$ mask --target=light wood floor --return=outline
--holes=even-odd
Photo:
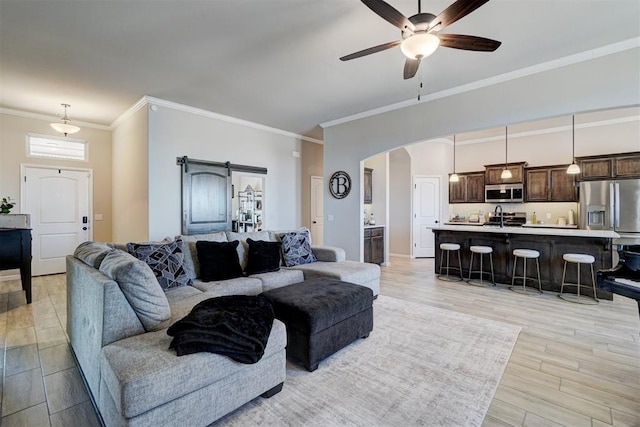
[[[382,268],[381,294],[518,325],[523,328],[485,420],[484,426],[640,426],[640,324],[636,301],[616,296],[614,301],[603,301],[597,306],[581,306],[562,301],[553,293],[530,297],[510,292],[504,284],[492,289],[441,281],[435,279],[432,259],[392,258],[390,266]],[[26,305],[19,281],[0,282],[0,366],[3,380],[0,389],[2,426],[68,426],[79,427],[99,425],[70,352],[64,330],[66,323],[66,286],[64,274],[34,278],[34,303]]]

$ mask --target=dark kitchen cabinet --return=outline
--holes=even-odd
[[[372,228],[365,228],[364,233],[364,262],[378,264],[382,264],[384,261],[384,227],[376,227]]]
[[[568,165],[558,165],[554,166],[549,166],[530,168],[525,169],[526,184],[525,199],[526,202],[573,202],[577,201],[577,193],[575,175],[570,175],[566,173]]]
[[[578,164],[581,170],[579,177],[581,181],[610,179],[619,178],[640,178],[640,152],[631,152],[629,153],[624,153],[595,156],[582,157],[576,158]]]
[[[460,180],[456,183],[449,182],[449,203],[482,203],[485,201],[484,194],[484,190],[485,172],[472,172],[466,173],[458,174]]]
[[[489,165],[485,165],[485,184],[490,185],[508,183],[522,183],[524,179],[524,169],[528,163],[525,162],[521,162],[517,163],[508,163],[507,168],[512,172],[512,178],[506,179],[501,178],[502,171],[504,170],[504,164]]]
[[[372,184],[373,186],[372,179],[373,169],[369,168],[364,168],[364,204],[372,204]]]

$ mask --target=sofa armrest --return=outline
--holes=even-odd
[[[346,257],[345,251],[342,248],[330,246],[311,246],[312,251],[318,260],[318,261],[329,262],[336,262],[345,261]]]

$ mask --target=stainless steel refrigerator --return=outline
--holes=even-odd
[[[627,245],[640,244],[640,179],[632,179],[628,180],[613,180],[584,182],[580,182],[579,205],[580,214],[579,219],[580,227],[584,229],[597,230],[611,230],[621,235],[620,239],[614,240],[614,244]]]

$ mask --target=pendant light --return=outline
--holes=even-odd
[[[507,168],[508,163],[507,158],[508,160],[508,139],[507,137],[508,129],[505,125],[505,166],[501,174],[501,179],[511,179],[512,175],[511,171]]]
[[[569,174],[573,175],[578,174],[581,172],[579,165],[575,163],[575,117],[573,114],[572,119],[572,163],[567,169],[566,173]]]
[[[456,137],[454,133],[453,140],[453,174],[451,174],[449,178],[449,182],[455,183],[459,182],[459,177],[456,173],[455,171],[455,167],[456,161],[455,162],[456,150]]]
[[[65,135],[65,138],[69,134],[77,133],[80,129],[79,127],[69,124],[70,119],[67,114],[67,108],[71,108],[69,104],[64,103],[60,105],[64,106],[64,115],[61,120],[61,122],[56,122],[49,124],[53,129]]]

